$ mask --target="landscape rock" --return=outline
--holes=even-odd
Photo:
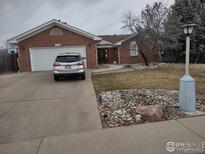
[[[109,128],[122,126],[157,121],[161,118],[161,120],[169,120],[182,118],[189,117],[179,109],[178,104],[178,100],[179,92],[174,90],[152,89],[127,89],[125,90],[114,90],[101,92],[97,97],[98,104],[98,108],[100,113],[103,128]],[[150,106],[156,106],[157,104],[161,109],[150,110],[148,115],[155,111],[158,114],[154,114],[155,118],[148,119],[144,114],[144,116],[136,111],[139,110],[139,106]],[[197,110],[205,112],[205,95],[197,95]]]
[[[160,121],[163,113],[162,110],[162,108],[158,105],[150,105],[146,106],[139,106],[136,108],[136,112],[140,114],[142,116],[141,119],[145,121],[153,122]]]
[[[136,122],[137,121],[140,121],[142,116],[139,114],[138,113],[135,117]]]

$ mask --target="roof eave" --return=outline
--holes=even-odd
[[[115,46],[111,45],[103,45],[105,46],[101,45],[103,46],[98,45],[97,48],[101,49],[99,48],[103,49],[104,48],[113,48]]]
[[[53,19],[49,21],[36,27],[22,33],[11,38],[6,41],[9,43],[13,43],[13,42],[17,43],[20,41],[17,41],[21,38],[22,38],[27,35],[33,32],[37,31],[37,29],[41,29],[42,27],[46,27],[46,25],[48,25],[56,21],[56,19]]]
[[[94,36],[94,40],[97,41],[101,41],[103,39],[97,36]]]
[[[123,45],[121,44],[132,38],[136,36],[138,34],[134,34],[129,37],[120,41],[115,43],[114,45],[118,45],[116,46]]]
[[[13,39],[11,40],[7,40],[6,43],[11,44],[17,44],[18,43],[17,40]]]
[[[122,41],[120,41],[116,43],[113,45],[120,46],[122,43]]]
[[[12,38],[8,40],[7,39],[7,43],[14,44],[12,43],[17,43],[36,34],[37,34],[55,25],[59,26],[66,29],[74,32],[81,35],[89,38],[94,40],[95,41],[99,41],[103,39],[95,35],[82,30],[75,27],[67,24],[65,23],[63,23],[55,19],[53,19],[41,25],[34,28],[23,33]]]

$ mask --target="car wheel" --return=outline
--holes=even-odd
[[[54,74],[54,79],[55,81],[59,81],[59,76],[55,75]]]
[[[82,75],[81,78],[83,80],[85,80],[85,75]]]

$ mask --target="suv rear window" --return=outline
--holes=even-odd
[[[57,56],[56,61],[57,62],[72,62],[81,61],[81,57],[77,55],[68,55],[64,56]]]

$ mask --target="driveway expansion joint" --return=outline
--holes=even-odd
[[[38,154],[43,141],[43,137],[42,137],[39,144],[37,149],[36,154]]]

